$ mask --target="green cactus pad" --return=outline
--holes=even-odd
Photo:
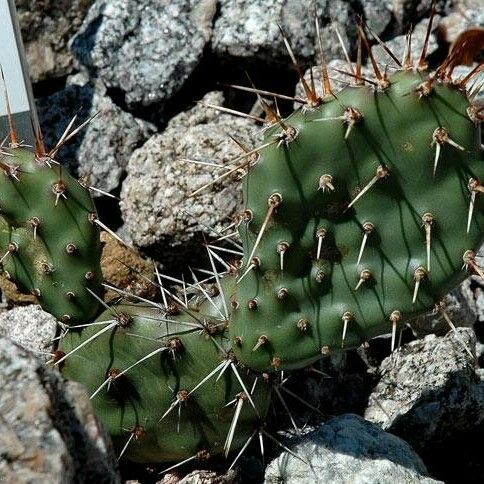
[[[254,370],[302,368],[334,348],[354,347],[371,338],[389,332],[405,319],[429,309],[446,293],[475,269],[474,253],[483,239],[484,217],[484,193],[471,189],[484,175],[479,126],[472,121],[472,109],[465,93],[454,84],[430,79],[425,73],[407,70],[393,74],[387,87],[376,89],[366,86],[349,87],[316,107],[302,109],[266,132],[266,142],[275,141],[260,151],[260,160],[249,170],[244,183],[245,212],[239,229],[244,248],[244,262],[231,298],[232,314],[230,333],[237,359]],[[471,192],[475,198],[471,223],[467,232]],[[365,246],[357,264],[364,238]]]
[[[39,157],[25,147],[11,147],[0,150],[0,243],[3,267],[11,279],[23,289],[35,295],[43,308],[65,323],[78,324],[91,320],[99,311],[99,304],[88,290],[101,294],[100,241],[99,230],[94,222],[96,213],[89,191],[65,171],[62,166],[47,157]]]
[[[70,331],[61,345],[62,355],[76,350],[61,363],[63,375],[83,383],[93,396],[92,401],[96,411],[109,432],[117,449],[128,460],[147,463],[171,462],[223,453],[234,417],[240,407],[230,450],[240,448],[254,432],[265,417],[270,402],[270,385],[260,376],[256,376],[239,367],[238,373],[244,384],[243,388],[230,365],[235,364],[225,329],[225,322],[216,321],[213,317],[191,309],[182,314],[162,317],[158,309],[140,305],[119,305],[103,313],[96,323],[80,332]],[[247,398],[247,392],[251,394],[257,413]]]

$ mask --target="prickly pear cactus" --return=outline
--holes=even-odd
[[[258,160],[250,169],[244,181],[245,210],[239,217],[239,230],[244,246],[244,259],[231,300],[232,312],[230,335],[237,358],[252,369],[261,370],[303,367],[333,349],[354,347],[375,336],[394,331],[404,319],[433,307],[445,293],[473,272],[482,272],[476,264],[474,252],[482,240],[484,231],[483,161],[477,112],[466,96],[465,83],[453,84],[443,71],[432,77],[423,69],[413,69],[408,65],[388,77],[378,73],[376,85],[349,86],[335,96],[328,95],[322,100],[315,99],[286,119],[279,119],[266,132],[265,146],[258,151]]]
[[[100,242],[98,229],[95,223],[97,216],[89,191],[65,171],[62,167],[43,152],[31,150],[13,142],[9,148],[3,146],[0,151],[0,231],[1,263],[8,276],[22,288],[34,294],[43,308],[65,323],[78,324],[89,321],[98,313],[99,305],[88,289],[97,294],[101,294]]]
[[[80,332],[72,329],[62,343],[61,352],[57,352],[57,361],[65,376],[83,383],[91,394],[94,407],[110,434],[120,454],[131,461],[156,463],[207,458],[211,455],[225,453],[239,448],[248,440],[265,418],[270,399],[270,385],[261,375],[257,376],[238,366],[231,352],[224,322],[191,308],[180,314],[160,317],[160,309],[141,305],[118,305],[103,313],[96,322]]]

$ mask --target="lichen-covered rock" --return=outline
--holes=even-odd
[[[66,145],[60,151],[61,156],[59,160],[73,173],[81,177],[87,177],[90,186],[109,192],[118,187],[132,152],[146,140],[153,131],[153,127],[147,123],[137,119],[130,114],[123,111],[108,97],[99,82],[95,88],[87,84],[73,84],[54,94],[36,101],[38,113],[46,144],[50,148],[54,147],[75,115],[79,113],[77,125],[97,113],[97,117]],[[95,197],[99,192],[93,192]]]
[[[59,0],[54,2],[49,0],[15,0],[23,39],[30,76],[33,82],[64,76],[73,70],[73,59],[68,47],[69,40],[79,27],[93,0]]]
[[[86,484],[94,482],[103,484],[120,483],[116,461],[110,443],[95,417],[88,397],[80,385],[72,382],[66,384],[58,373],[49,369],[39,360],[6,338],[0,338],[0,380],[2,384],[0,395],[0,481],[8,483],[32,483],[48,482],[54,484],[75,483]]]
[[[229,175],[196,198],[189,198],[190,194],[204,185],[211,182],[225,171],[213,167],[181,161],[187,159],[209,162],[220,161],[226,165],[244,152],[228,136],[233,135],[251,149],[260,137],[257,126],[244,119],[237,119],[200,105],[173,118],[164,132],[153,137],[132,155],[128,167],[128,175],[123,184],[121,195],[121,208],[125,223],[124,228],[135,245],[144,248],[155,246],[163,256],[163,262],[169,264],[171,259],[181,260],[184,255],[194,260],[200,252],[201,233],[217,237],[208,227],[219,231],[230,223],[230,219],[241,202],[241,185]],[[220,93],[209,93],[203,100],[215,104],[221,104],[223,99]]]
[[[80,62],[101,79],[106,86],[117,89],[124,95],[126,103],[130,106],[148,105],[165,101],[178,91],[200,61],[206,42],[210,37],[212,17],[215,13],[216,2],[212,0],[180,0],[169,2],[160,2],[156,0],[97,0],[90,10],[80,30],[71,43],[73,53]]]
[[[440,482],[428,477],[425,466],[418,456],[406,442],[399,438],[383,431],[373,424],[356,415],[346,414],[332,419],[304,437],[290,448],[299,458],[285,451],[268,465],[265,476],[265,484],[274,484],[282,482],[303,484],[332,483],[336,484],[359,483],[371,483],[388,484],[408,482],[416,482],[428,484]]]
[[[477,428],[484,420],[484,383],[475,370],[475,360],[468,352],[475,354],[476,339],[472,329],[460,328],[456,332],[452,331],[443,337],[430,335],[421,340],[414,341],[402,347],[383,361],[380,370],[382,377],[369,399],[369,405],[365,413],[365,418],[378,424],[384,429],[402,437],[418,450],[433,443],[440,443],[458,433]]]

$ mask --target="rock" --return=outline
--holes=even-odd
[[[6,274],[0,274],[0,289],[4,300],[8,306],[22,305],[31,304],[35,304],[37,301],[34,295],[22,292],[13,281],[9,280]]]
[[[482,287],[477,287],[475,291],[475,301],[477,313],[478,321],[480,322],[484,322],[484,288]]]
[[[375,425],[356,415],[346,414],[330,420],[302,438],[290,449],[301,458],[299,459],[285,451],[268,465],[265,476],[265,484],[274,484],[282,482],[303,484],[330,483],[336,484],[357,483],[367,483],[392,484],[396,482],[420,482],[428,484],[440,482],[427,477],[427,470],[418,456],[406,442],[399,438],[383,431]]]
[[[392,19],[392,11],[390,2],[383,0],[367,0],[360,2],[364,10],[364,17],[368,26],[378,35],[382,34],[386,30]]]
[[[85,120],[99,112],[98,116],[71,141],[60,150],[58,158],[73,174],[88,178],[90,186],[109,192],[118,187],[131,153],[146,139],[153,130],[149,124],[134,118],[131,114],[124,112],[101,90],[87,84],[83,85],[70,85],[61,91],[36,101],[38,113],[48,150],[55,145],[74,116],[82,111],[75,125],[79,125]]]
[[[376,384],[375,377],[360,354],[360,349],[341,351],[334,351],[327,357],[320,359],[308,368],[292,371],[285,379],[280,391],[288,406],[297,405],[297,410],[293,415],[294,419],[299,427],[305,427],[308,422],[314,423],[323,415],[337,415],[343,413],[362,413],[367,406],[368,398]],[[284,420],[286,415],[281,415],[278,420]],[[291,427],[291,422],[287,420],[287,426]],[[301,398],[306,404],[301,403]]]
[[[275,57],[287,61],[287,53],[277,22],[282,25],[297,57],[309,59],[314,57],[316,44],[314,19],[313,15],[315,2],[318,9],[318,16],[320,20],[323,46],[328,61],[341,55],[341,48],[335,38],[334,30],[329,25],[332,20],[337,26],[347,44],[352,43],[355,37],[356,27],[350,3],[340,0],[303,0],[220,0],[220,13],[215,22],[213,34],[212,47],[216,54],[222,56],[229,55],[239,57],[248,57],[273,62]]]
[[[370,397],[365,417],[385,429],[405,439],[419,451],[427,446],[443,442],[457,433],[474,429],[484,422],[484,383],[475,372],[475,359],[468,354],[467,350],[474,354],[476,343],[474,331],[469,328],[459,328],[456,332],[452,331],[443,337],[430,335],[421,340],[414,341],[402,347],[383,361],[380,368],[381,380]]]
[[[465,304],[467,304],[470,309],[475,316],[475,320],[479,322],[484,322],[484,302],[481,298],[482,293],[484,288],[484,283],[483,279],[478,276],[470,276],[461,286],[462,294],[465,299]]]
[[[101,260],[101,266],[104,279],[107,283],[136,296],[148,299],[153,299],[159,291],[156,286],[148,281],[153,281],[154,273],[154,267],[153,262],[145,259],[134,249],[129,248],[122,244],[104,230],[101,234],[101,241],[103,244],[103,248]],[[105,295],[104,300],[109,301],[119,297],[119,293],[112,290],[108,290]]]
[[[462,285],[464,289],[463,293],[467,303],[477,315],[477,320],[480,324],[484,322],[484,279],[477,275],[473,275],[468,279],[466,284]],[[477,252],[476,262],[480,267],[484,267],[484,245]],[[484,342],[484,334],[479,333],[481,342]]]
[[[0,481],[8,483],[33,483],[48,482],[53,484],[74,483],[120,483],[116,460],[109,440],[97,421],[88,397],[80,385],[73,383],[66,383],[57,372],[48,368],[39,360],[7,339],[0,338],[0,379],[2,386],[0,397]]]
[[[443,18],[440,24],[439,29],[442,34],[442,40],[452,44],[461,33],[472,27],[484,27],[484,11],[481,0],[460,0],[456,3],[455,10],[453,12]]]
[[[72,41],[71,48],[78,61],[100,78],[106,86],[121,91],[129,107],[144,106],[165,101],[178,91],[200,61],[203,51],[211,33],[211,20],[215,12],[216,0],[179,0],[168,2],[161,2],[157,0],[96,0],[90,10],[81,28]]]
[[[412,48],[413,63],[417,62],[420,56],[426,35],[429,19],[424,19],[414,27],[412,35]],[[385,42],[387,46],[401,63],[405,51],[406,41],[406,35],[401,35]],[[388,64],[390,66],[397,67],[395,63],[380,45],[376,44],[371,48],[377,62],[384,66]],[[438,43],[435,34],[431,33],[427,50],[427,55],[429,55],[436,51],[438,47]],[[432,25],[432,32],[436,30],[440,20],[440,18],[437,14],[434,18]]]
[[[431,10],[433,0],[391,0],[391,8],[395,19],[399,28],[399,33],[405,33],[404,29],[407,29],[412,22],[414,25],[417,20],[423,17],[428,16]],[[445,13],[448,9],[451,2],[448,0],[439,0],[437,3],[437,12]]]
[[[231,484],[235,483],[235,476],[236,474],[233,470],[223,475],[219,475],[215,472],[206,470],[202,470],[198,471],[194,471],[189,474],[182,479],[179,484]]]
[[[50,78],[62,77],[70,73],[73,69],[73,58],[68,48],[68,41],[81,25],[84,17],[93,0],[59,0],[54,2],[47,0],[15,0],[31,81],[36,82]]]
[[[443,298],[443,302],[445,306],[445,312],[456,327],[472,327],[476,321],[477,317],[475,305],[469,301],[470,279],[467,279],[464,283]],[[441,311],[433,310],[417,317],[409,322],[412,330],[415,336],[420,337],[433,333],[440,335],[447,333],[451,328]]]
[[[162,480],[157,482],[157,484],[234,484],[237,482],[236,477],[237,472],[232,469],[225,474],[218,474],[217,472],[209,470],[196,470],[189,473],[180,480],[176,474],[168,474],[164,476]]]
[[[241,150],[228,136],[232,135],[250,148],[258,146],[260,135],[254,133],[260,129],[247,120],[227,115],[198,104],[192,109],[173,118],[164,132],[153,137],[132,155],[128,167],[128,175],[123,184],[121,195],[121,207],[124,223],[123,230],[127,232],[135,245],[144,248],[156,248],[164,263],[175,262],[177,268],[182,258],[186,256],[185,264],[190,261],[199,263],[201,234],[205,233],[212,238],[216,235],[208,227],[218,231],[227,226],[231,217],[242,202],[241,184],[229,176],[192,198],[188,198],[192,192],[215,179],[221,172],[214,167],[179,161],[184,158],[225,164],[241,155]],[[204,97],[204,101],[216,104],[223,104],[222,93],[209,93]]]
[[[44,311],[38,305],[31,305],[22,307],[16,307],[7,311],[0,313],[0,337],[7,337],[14,341],[26,349],[31,351],[44,353],[48,351],[56,334],[57,324],[56,318]]]
[[[238,57],[270,57],[272,52],[277,52],[280,56],[283,46],[276,22],[280,19],[283,8],[284,1],[278,0],[271,0],[263,2],[248,0],[220,0],[220,14],[215,21],[212,44],[213,50],[220,55],[230,55]],[[299,48],[297,51],[300,55]]]

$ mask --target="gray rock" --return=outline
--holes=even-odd
[[[230,55],[238,57],[248,57],[272,61],[276,58],[287,60],[287,52],[277,25],[277,21],[282,25],[297,57],[308,58],[314,57],[316,44],[314,18],[314,3],[316,3],[320,20],[323,46],[328,61],[341,55],[341,49],[338,44],[333,30],[329,24],[331,20],[336,24],[346,42],[354,38],[355,23],[352,19],[353,13],[349,2],[338,0],[280,0],[220,0],[220,14],[215,21],[212,44],[213,50],[220,55]]]
[[[482,360],[482,358],[484,354],[484,344],[480,343],[481,342],[477,341],[476,346],[476,357],[480,363]],[[478,369],[477,371],[483,371],[479,369]],[[482,377],[481,378],[482,380]]]
[[[2,384],[0,395],[0,481],[8,483],[34,483],[49,482],[54,484],[75,483],[119,483],[116,460],[109,442],[95,417],[88,397],[80,385],[73,383],[65,383],[58,373],[45,367],[42,362],[7,339],[0,338],[0,380]]]
[[[222,55],[227,54],[238,57],[264,57],[276,52],[280,55],[283,50],[283,45],[277,23],[280,19],[284,6],[285,0],[254,1],[250,0],[220,0],[220,14],[215,22],[212,43],[212,47],[215,52]],[[296,50],[300,55],[300,49]]]
[[[365,417],[383,428],[405,439],[418,450],[435,442],[441,443],[456,433],[477,428],[484,420],[484,385],[475,371],[475,359],[468,354],[467,349],[475,355],[476,339],[473,330],[469,328],[459,328],[456,332],[452,331],[443,337],[430,335],[421,340],[414,341],[402,347],[382,362],[380,369],[381,379],[370,397]]]
[[[479,322],[484,322],[484,280],[478,276],[473,276],[468,279],[467,288],[465,293],[466,301],[469,306],[476,315],[476,320]]]
[[[404,33],[403,29],[408,27],[411,23],[415,24],[416,20],[426,16],[430,13],[433,0],[391,0],[391,7],[392,11],[401,33]],[[452,1],[449,0],[439,0],[437,3],[437,12],[447,12]]]
[[[375,384],[374,374],[377,370],[369,368],[369,358],[363,352],[363,346],[355,350],[343,351],[332,351],[330,355],[315,362],[311,367],[301,370],[293,371],[285,380],[280,392],[289,404],[298,402],[298,409],[293,415],[297,425],[304,428],[308,422],[314,422],[315,417],[322,415],[338,415],[344,413],[362,413],[366,407],[368,398],[372,391]],[[296,401],[295,394],[310,406]],[[316,414],[314,408],[318,409],[321,413]],[[359,358],[363,360],[360,364]]]
[[[476,275],[472,275],[463,285],[463,294],[466,299],[467,303],[477,316],[477,321],[484,322],[484,279]],[[484,246],[477,251],[476,261],[480,267],[484,267]]]
[[[361,4],[364,10],[364,15],[366,22],[373,32],[374,32],[378,35],[384,32],[392,20],[392,11],[390,2],[383,0],[365,0],[361,2]]]
[[[455,7],[455,11],[444,17],[441,22],[440,26],[442,34],[443,40],[450,43],[454,42],[461,33],[472,27],[484,27],[484,11],[481,0],[459,0]]]
[[[191,472],[182,478],[180,479],[177,474],[168,474],[164,476],[162,480],[157,482],[157,484],[234,484],[239,481],[236,479],[237,475],[236,471],[233,469],[225,474],[218,474],[217,472],[209,470],[196,470]]]
[[[46,0],[15,0],[31,79],[35,82],[49,78],[63,77],[73,70],[73,58],[68,48],[68,41],[80,26],[93,0],[58,0],[54,2]]]
[[[128,175],[123,184],[121,195],[121,208],[125,224],[123,230],[136,245],[146,248],[155,245],[166,262],[173,256],[179,260],[183,254],[193,257],[200,249],[200,233],[204,232],[213,238],[215,234],[206,227],[212,227],[218,231],[227,226],[231,217],[241,203],[241,185],[229,176],[192,198],[188,198],[193,191],[212,181],[223,172],[213,167],[180,161],[184,158],[225,164],[241,155],[241,150],[228,136],[233,135],[248,147],[256,147],[260,136],[254,132],[258,130],[251,122],[198,105],[172,119],[164,132],[153,137],[131,157],[128,167]],[[209,93],[203,100],[220,105],[223,101],[221,93]]]
[[[477,317],[475,304],[469,300],[469,293],[471,280],[469,278],[457,288],[443,298],[443,302],[445,306],[445,311],[453,324],[457,327],[472,327],[476,321]],[[409,322],[415,336],[421,337],[432,333],[442,335],[446,333],[451,329],[442,312],[437,310],[433,310],[417,317]]]
[[[101,89],[99,85],[95,88],[87,84],[83,85],[73,84],[50,96],[37,100],[37,109],[47,148],[54,147],[75,114],[80,113],[76,126],[89,117],[99,112],[98,116],[73,139],[60,150],[58,158],[71,172],[78,176],[88,177],[90,185],[108,192],[118,187],[132,152],[146,140],[153,131],[151,125],[134,117],[130,114],[122,111]]]
[[[313,484],[330,482],[334,484],[385,484],[419,482],[428,484],[440,482],[427,477],[427,470],[418,456],[406,442],[395,436],[385,432],[373,424],[356,415],[346,414],[332,419],[301,439],[291,450],[306,462],[300,460],[287,452],[283,453],[269,464],[266,470],[265,484],[285,483]]]
[[[478,287],[475,291],[475,301],[478,320],[480,322],[484,322],[484,288],[482,287]]]
[[[215,12],[216,0],[179,0],[168,2],[161,2],[157,0],[97,0],[91,8],[81,29],[73,39],[71,46],[73,52],[79,62],[100,77],[106,86],[118,89],[124,94],[126,103],[130,106],[148,105],[165,101],[178,91],[200,61],[206,43],[211,34],[211,20]]]
[[[412,47],[413,63],[417,62],[420,56],[425,39],[429,20],[425,18],[414,27],[412,35]],[[406,35],[400,35],[386,42],[386,45],[401,62],[405,52],[406,40]],[[390,57],[380,45],[376,44],[371,48],[377,62],[384,66],[388,64],[390,66],[397,67],[394,60]],[[438,43],[435,34],[431,33],[427,50],[427,55],[429,55],[436,51],[438,47]],[[437,14],[434,18],[432,25],[432,33],[438,28],[440,18]]]
[[[14,341],[26,349],[31,351],[44,353],[49,350],[56,333],[57,323],[56,318],[50,314],[42,310],[40,306],[34,305],[16,307],[4,312],[0,313],[0,337],[7,337]]]

